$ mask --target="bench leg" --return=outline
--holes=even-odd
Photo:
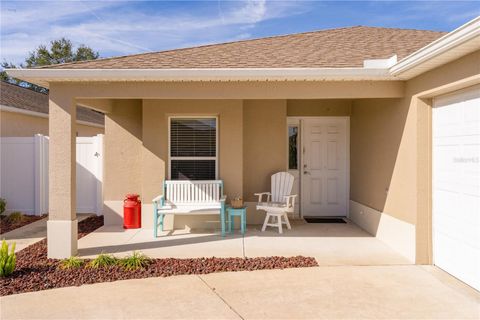
[[[164,216],[162,213],[160,216],[160,224],[161,230],[163,233],[164,229]]]
[[[221,220],[221,236],[224,237],[225,237],[225,210],[222,210],[221,214],[220,212]]]
[[[157,234],[158,222],[158,214],[156,210],[156,207],[154,210],[154,237],[157,238]]]
[[[241,231],[242,235],[245,234],[246,217],[245,214],[242,213],[241,216]]]

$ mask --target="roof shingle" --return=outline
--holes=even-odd
[[[180,49],[109,58],[47,66],[45,68],[86,69],[163,69],[206,68],[327,68],[362,67],[365,59],[386,59],[396,54],[399,60],[405,57],[447,33],[431,31],[357,26],[272,37]]]

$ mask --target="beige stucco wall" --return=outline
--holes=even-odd
[[[287,116],[349,116],[351,112],[352,100],[348,99],[305,99],[303,100],[295,99],[293,100],[287,100]]]
[[[114,224],[121,225],[123,216],[122,207],[124,196],[129,193],[133,193],[142,194],[142,172],[141,168],[142,142],[142,100],[118,100],[113,103],[112,112],[105,116],[104,159],[104,182],[103,187],[105,224],[109,225]]]
[[[365,99],[353,101],[351,117],[351,156],[350,167],[351,199],[382,212],[387,212],[393,216],[413,224],[416,218],[416,189],[411,187],[415,183],[416,175],[416,163],[415,154],[408,151],[415,148],[415,124],[412,113],[408,114],[409,106],[405,104],[399,99]]]
[[[287,165],[286,146],[287,126],[286,118],[287,108],[286,100],[244,100],[243,160],[243,191],[244,201],[256,202],[258,198],[253,193],[270,191],[270,178],[272,174],[281,171],[285,171]],[[259,223],[263,222],[264,214],[258,214],[253,208],[249,208],[247,215],[247,223]]]
[[[394,99],[362,99],[353,101],[351,119],[351,196],[353,200],[371,207],[415,226],[416,234],[416,263],[431,263],[432,259],[431,240],[431,110],[432,96],[458,89],[480,80],[480,52],[476,52],[435,69],[406,82],[406,98]]]
[[[10,112],[0,111],[0,136],[5,137],[30,137],[36,134],[48,135],[48,118],[39,117],[23,114]],[[99,127],[86,125],[77,123],[76,128],[77,136],[84,137],[95,136],[95,135],[104,133],[104,129]]]

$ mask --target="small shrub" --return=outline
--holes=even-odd
[[[63,259],[61,262],[61,267],[62,269],[79,268],[84,264],[84,261],[78,257],[74,256],[71,257],[66,259]]]
[[[119,264],[127,270],[134,270],[147,267],[151,262],[151,259],[144,255],[135,251],[134,251],[132,255],[126,257],[120,260],[119,259]]]
[[[24,219],[24,215],[20,212],[18,211],[14,211],[16,212],[12,212],[7,218],[8,222],[12,223],[16,223],[20,222]]]
[[[4,213],[6,208],[6,200],[2,198],[0,198],[0,215]]]
[[[2,240],[2,245],[0,249],[0,277],[4,277],[8,276],[12,274],[15,268],[16,263],[15,244],[15,243],[12,244],[10,254],[8,251],[8,247],[9,247],[5,240]]]
[[[99,255],[89,263],[89,266],[93,268],[103,268],[117,264],[118,260],[113,256],[108,254],[103,254],[103,253]]]

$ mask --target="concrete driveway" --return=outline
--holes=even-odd
[[[1,306],[1,319],[112,319],[125,318],[148,319],[160,318],[183,319],[368,319],[376,318],[391,319],[480,319],[480,294],[435,267],[405,265],[401,266],[323,266],[313,268],[221,273],[198,276],[193,275],[123,281],[51,290],[4,297],[0,300]]]

